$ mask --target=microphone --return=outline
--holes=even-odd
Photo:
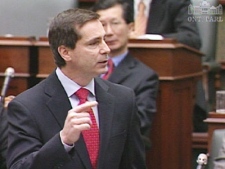
[[[8,67],[5,71],[5,77],[3,85],[1,92],[1,101],[4,105],[4,100],[7,90],[9,83],[12,77],[13,79],[14,75],[14,71],[15,73],[14,68],[10,67]]]

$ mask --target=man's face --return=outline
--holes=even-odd
[[[115,6],[104,10],[100,10],[96,12],[100,15],[100,20],[103,25],[104,28],[106,33],[105,40],[111,51],[110,56],[113,56],[118,55],[123,53],[127,50],[127,46],[130,30],[131,32],[132,26],[131,24],[127,24],[123,17],[123,10],[121,5],[115,5]]]
[[[103,73],[107,72],[107,57],[110,50],[104,40],[105,34],[104,28],[99,20],[94,20],[88,22],[79,29],[80,28],[77,28],[79,32],[81,35],[81,39],[77,41],[75,49],[70,49],[68,53],[69,59],[67,60],[67,64],[69,68],[69,70],[74,72],[74,74],[91,78]]]

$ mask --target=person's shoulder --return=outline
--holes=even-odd
[[[33,102],[37,101],[41,100],[40,99],[43,95],[45,93],[46,87],[50,87],[47,82],[48,77],[47,79],[46,77],[46,79],[44,79],[38,83],[28,89],[27,89],[20,93],[16,96],[14,97],[16,98],[11,101],[12,103],[15,99],[15,101],[24,102],[25,104],[30,102],[31,99]]]
[[[24,96],[25,95],[34,95],[32,94],[36,93],[37,89],[38,91],[40,87],[43,86],[43,85],[45,81],[45,80],[42,81],[36,84],[28,89],[27,89],[16,96],[17,98],[20,97]]]
[[[149,72],[149,71],[153,73],[153,72],[156,73],[155,70],[154,70],[149,66],[144,63],[143,62],[136,59],[141,69],[142,68],[144,70]]]
[[[132,56],[135,62],[137,68],[138,66],[138,70],[143,74],[153,75],[158,76],[155,70],[141,61],[134,57],[132,55],[131,58]]]
[[[60,84],[59,79],[58,81],[57,77],[55,73],[50,74],[47,78],[46,78],[42,80],[28,89],[22,92],[18,95],[15,97],[19,98],[17,97],[30,96],[35,96],[35,98],[38,94],[42,94],[41,90],[42,91],[45,92],[46,87],[49,88],[53,88],[53,89]]]
[[[102,80],[104,79],[98,77],[94,79],[97,81],[98,85],[99,84],[105,88],[108,88],[112,93],[115,92],[115,93],[123,91],[126,92],[132,92],[133,94],[133,90],[130,88],[123,85],[111,82],[107,80]]]

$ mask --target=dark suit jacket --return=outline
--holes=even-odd
[[[192,15],[188,14],[188,7],[191,3],[190,0],[152,0],[146,31],[147,34],[159,34],[166,38],[172,38],[176,39],[180,42],[189,46],[193,47],[197,49],[200,49],[201,45],[201,41],[197,26],[195,22],[189,22],[189,17],[192,17]],[[123,0],[129,3],[131,7],[130,17],[133,17],[134,8],[132,8],[134,4],[133,0]]]
[[[127,55],[115,69],[111,75],[108,80],[112,82],[126,86],[134,90],[136,97],[136,104],[137,102],[139,116],[141,120],[141,131],[142,135],[146,137],[145,140],[149,138],[149,132],[151,124],[153,120],[153,117],[156,112],[156,98],[158,90],[158,76],[155,71],[141,62],[135,58],[129,53]]]
[[[7,144],[7,140],[8,132],[7,113],[3,106],[3,105],[0,101],[0,169],[6,169],[6,160]]]
[[[148,24],[146,32],[149,34],[160,34],[165,37],[168,38],[174,38],[178,40],[180,42],[184,44],[188,45],[197,49],[200,49],[201,43],[200,37],[197,26],[195,22],[189,22],[188,18],[193,16],[188,14],[188,7],[191,3],[190,0],[153,0],[151,6],[148,22]]]
[[[54,73],[34,87],[24,92],[15,98],[9,105],[8,110],[9,132],[9,144],[7,164],[12,169],[51,169],[55,168],[70,169],[91,169],[91,165],[82,135],[79,140],[75,143],[75,147],[67,154],[61,142],[59,134],[63,127],[67,112],[71,109],[71,105],[63,88],[55,73]],[[96,99],[99,103],[98,107],[100,127],[100,149],[98,169],[145,169],[144,146],[140,134],[140,124],[135,103],[134,95],[133,91],[128,88],[96,78],[95,83]]]

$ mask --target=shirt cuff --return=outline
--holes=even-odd
[[[72,145],[68,145],[62,141],[64,140],[61,139],[61,135],[60,134],[60,138],[65,150],[67,151],[65,152],[69,152],[70,151],[74,148],[74,144]]]

